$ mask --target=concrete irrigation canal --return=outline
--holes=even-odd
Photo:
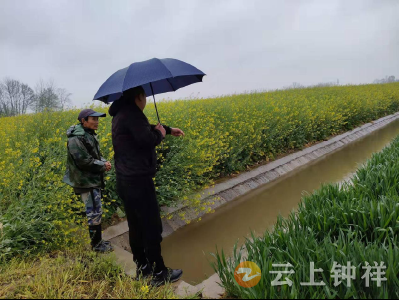
[[[184,281],[193,285],[200,283],[214,273],[210,265],[214,258],[209,254],[215,252],[217,248],[224,249],[225,253],[230,254],[237,240],[241,246],[252,230],[260,236],[276,222],[278,215],[287,216],[291,211],[296,209],[304,192],[311,192],[320,187],[323,183],[340,182],[349,178],[357,169],[361,165],[375,153],[380,151],[390,143],[392,139],[399,135],[399,115],[398,113],[362,126],[354,130],[280,159],[235,178],[215,186],[213,190],[221,199],[216,205],[216,213],[202,216],[202,221],[185,226],[177,221],[165,221],[165,238],[162,244],[164,258],[167,265],[184,270]],[[131,260],[131,256],[125,250],[129,251],[128,240],[127,223],[122,223],[108,230],[105,234],[117,247],[117,255],[124,255],[126,261]]]

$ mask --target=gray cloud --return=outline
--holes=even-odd
[[[194,65],[208,74],[203,84],[196,84],[173,93],[158,96],[158,98],[182,98],[192,95],[209,96],[254,90],[273,89],[288,85],[295,81],[304,84],[312,84],[339,79],[341,83],[365,83],[386,75],[399,75],[399,27],[396,21],[399,11],[399,1],[382,0],[370,1],[357,0],[347,1],[255,1],[233,0],[229,1],[193,0],[114,1],[90,0],[47,1],[33,0],[0,0],[0,78],[10,76],[34,86],[39,79],[53,78],[58,85],[66,88],[73,93],[74,104],[79,105],[90,102],[99,87],[113,72],[134,62],[156,57],[160,58],[171,57],[183,60]]]

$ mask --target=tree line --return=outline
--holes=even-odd
[[[290,86],[286,86],[282,88],[285,90],[292,89],[299,89],[311,87],[326,87],[339,86],[340,84],[338,79],[336,82],[322,82],[315,85],[305,86],[297,82],[293,82]],[[392,75],[390,76],[385,76],[387,77],[381,79],[377,79],[372,82],[375,84],[384,84],[388,83],[399,82],[399,80],[396,80],[396,77]]]
[[[58,88],[52,80],[46,81],[40,80],[33,89],[28,85],[17,80],[9,78],[5,78],[0,83],[0,117],[21,115],[30,112],[34,112],[36,113],[48,110],[66,110],[71,103],[71,94],[64,88]],[[391,75],[381,79],[376,79],[373,83],[378,84],[382,84],[395,82],[399,82],[395,76]],[[339,86],[339,79],[335,82],[322,82],[308,87],[316,87]],[[292,85],[284,87],[282,89],[299,89],[307,87],[295,81]]]
[[[53,80],[46,81],[40,80],[33,89],[29,85],[14,79],[6,78],[0,82],[0,117],[21,115],[30,112],[34,112],[36,113],[48,110],[65,110],[71,102],[71,94],[66,89],[57,87]]]
[[[386,76],[385,78],[381,79],[377,79],[373,82],[376,84],[383,84],[388,83],[399,82],[399,80],[396,80],[396,77],[392,75],[390,76]]]

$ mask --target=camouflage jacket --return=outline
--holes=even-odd
[[[106,160],[101,157],[99,143],[95,132],[84,128],[81,124],[70,127],[67,132],[68,140],[67,146],[68,150],[67,167],[63,182],[64,182],[75,188],[104,188],[104,181],[103,176],[106,169],[105,164]]]

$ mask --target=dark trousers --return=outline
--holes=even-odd
[[[159,205],[156,198],[155,186],[152,177],[142,177],[132,180],[123,180],[117,179],[117,188],[119,196],[123,200],[129,228],[129,234],[130,244],[133,255],[133,259],[139,268],[145,266],[148,262],[153,269],[155,264],[155,271],[159,272],[165,269],[164,262],[161,253],[162,234],[163,230]]]

